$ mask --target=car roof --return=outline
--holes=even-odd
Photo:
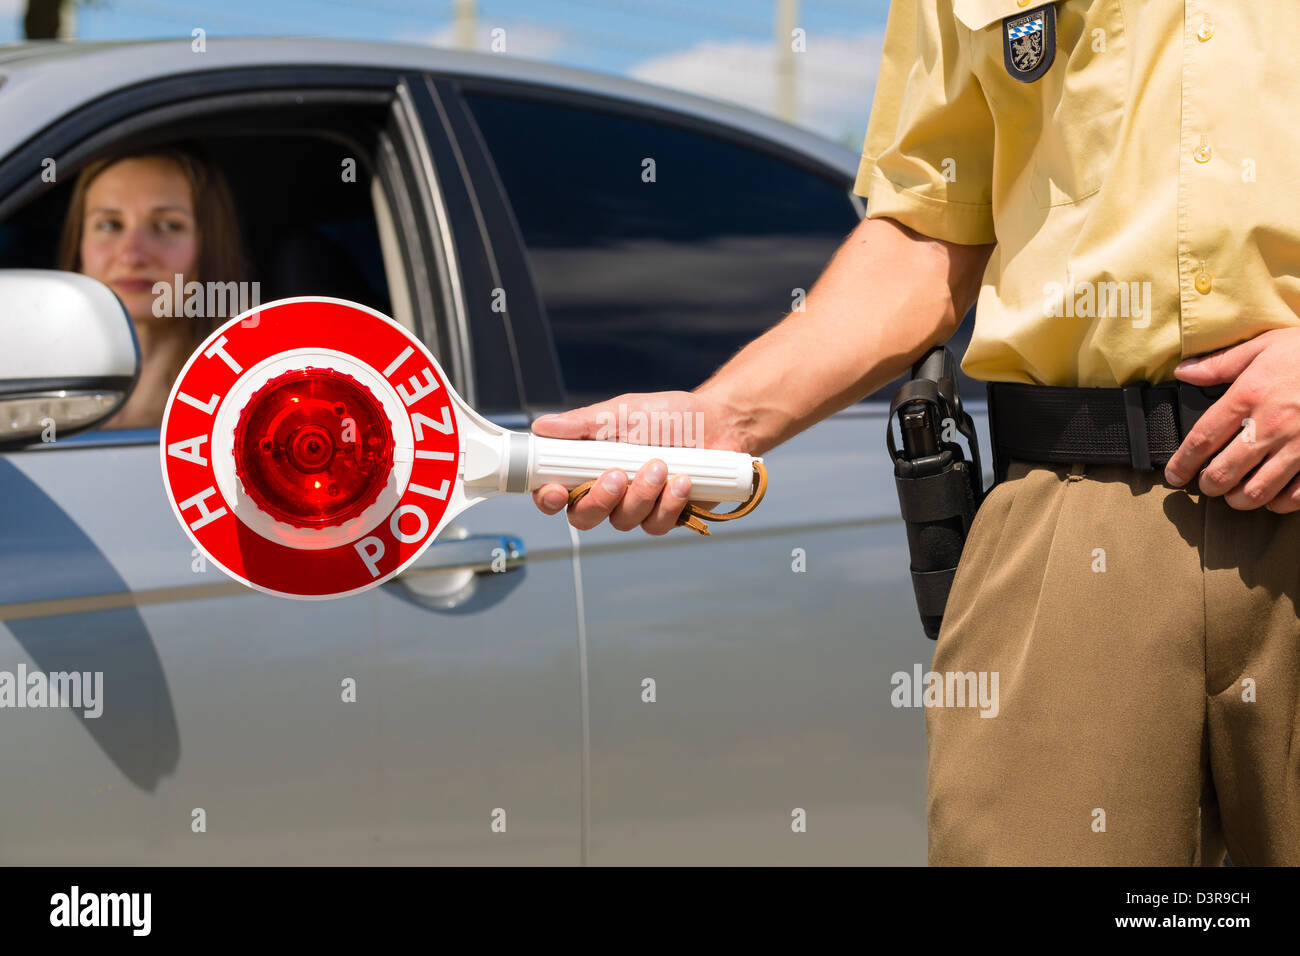
[[[314,38],[206,38],[206,52],[193,52],[189,36],[180,39],[108,42],[39,41],[0,46],[0,150],[7,152],[37,133],[48,123],[113,90],[174,75],[244,67],[336,66],[411,70],[514,81],[603,96],[663,108],[756,135],[818,160],[853,177],[860,157],[846,147],[809,130],[745,108],[627,78],[506,55],[464,51],[430,46]]]

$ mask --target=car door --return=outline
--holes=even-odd
[[[767,497],[755,513],[704,538],[680,529],[661,539],[602,526],[580,535],[580,567],[589,680],[591,861],[611,864],[924,863],[925,738],[921,714],[893,707],[891,676],[927,666],[934,646],[923,638],[912,596],[905,540],[884,439],[888,407],[874,400],[832,416],[764,456],[771,476]],[[630,392],[693,388],[748,340],[795,308],[861,213],[851,193],[851,174],[748,132],[602,96],[466,81],[460,86],[517,224],[526,275],[540,301],[562,381],[563,408]]]
[[[102,713],[30,708],[0,713],[0,750],[8,765],[0,787],[0,863],[577,863],[581,853],[578,611],[570,536],[522,500],[499,500],[464,515],[400,578],[363,594],[334,601],[294,602],[258,593],[226,579],[194,550],[170,511],[161,483],[157,430],[94,432],[0,453],[0,670],[102,673]],[[422,82],[384,71],[298,68],[221,71],[196,84],[191,76],[111,94],[53,125],[38,141],[10,152],[0,164],[0,221],[31,197],[32,157],[92,155],[124,124],[139,129],[202,113],[218,95],[226,112],[245,94],[263,106],[282,93],[295,103],[332,94],[378,96],[388,118],[374,158],[392,215],[388,248],[397,249],[411,320],[464,394],[504,421],[517,421],[521,405],[512,362],[487,348],[471,367],[471,341],[490,305],[467,293],[463,282],[487,261],[475,222],[457,222],[465,188],[455,168],[434,166],[429,149],[444,135],[413,102]]]

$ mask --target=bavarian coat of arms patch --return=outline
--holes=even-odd
[[[1031,11],[1006,18],[1003,23],[1004,57],[1007,71],[1013,78],[1025,82],[1032,82],[1040,78],[1050,67],[1054,59],[1056,48],[1056,21],[1054,4],[1049,4]]]

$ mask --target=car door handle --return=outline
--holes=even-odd
[[[514,536],[499,534],[486,534],[452,538],[434,542],[419,559],[398,576],[405,577],[413,573],[461,571],[484,573],[510,571],[521,565],[526,560],[526,549],[522,540]]]
[[[511,585],[504,588],[492,588],[479,594],[478,584],[483,576],[510,571],[522,566],[527,552],[521,539],[503,534],[469,535],[465,529],[453,522],[444,529],[438,541],[429,546],[416,562],[383,586],[385,590],[404,601],[431,611],[468,613],[501,600],[521,581],[522,575],[511,577]]]

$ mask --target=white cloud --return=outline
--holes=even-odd
[[[493,30],[500,29],[504,31],[505,54],[532,59],[554,59],[559,52],[570,44],[562,29],[552,29],[532,24],[514,24],[507,22],[494,22],[481,19],[476,24],[473,49],[492,53]],[[457,26],[450,22],[432,34],[413,38],[413,42],[435,46],[450,47],[458,46]]]
[[[874,31],[850,35],[809,35],[806,51],[794,54],[797,122],[839,141],[848,133],[858,138],[864,132],[878,72],[884,33]],[[776,91],[775,67],[776,55],[772,44],[752,41],[708,42],[645,60],[628,72],[638,79],[738,103],[765,113],[775,113]]]

